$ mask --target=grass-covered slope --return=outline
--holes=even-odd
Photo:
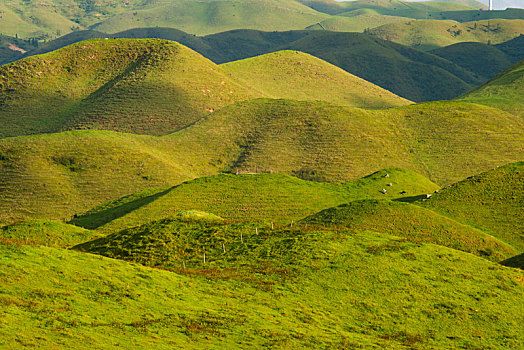
[[[307,54],[295,51],[281,51],[252,58],[233,62],[222,65],[224,69],[264,94],[273,98],[282,98],[300,100],[318,100],[331,102],[340,105],[345,105],[363,108],[383,108],[399,106],[409,104],[410,102],[379,87],[344,71],[339,68]]]
[[[493,108],[470,103],[441,101],[408,106],[386,111],[392,118],[399,118],[397,122],[400,126],[399,135],[405,136],[405,144],[413,162],[423,166],[425,170],[419,172],[427,176],[433,181],[441,185],[448,185],[494,167],[521,160],[524,156],[522,146],[524,142],[524,125],[521,117]]]
[[[4,226],[0,226],[0,241],[4,243],[19,245],[23,244],[28,245],[43,245],[64,248],[68,248],[87,241],[95,237],[95,233],[91,231],[76,226],[54,221],[39,219],[33,219],[14,223]]]
[[[179,152],[169,152],[169,143],[165,148],[161,147],[162,141],[152,137],[101,131],[78,131],[56,134],[11,138],[0,140],[0,174],[1,218],[45,217],[51,219],[68,219],[73,215],[115,198],[151,187],[166,187],[199,176],[216,172],[217,167],[193,154],[188,157],[179,147]]]
[[[524,249],[524,162],[519,162],[506,165],[480,174],[459,182],[439,192],[421,204],[426,207],[464,223],[480,229],[515,247],[521,253]]]
[[[501,349],[518,348],[523,344],[521,303],[524,293],[521,271],[503,267],[469,254],[429,244],[415,244],[371,233],[339,234],[328,232],[284,232],[247,237],[243,245],[238,237],[228,245],[224,254],[221,246],[207,247],[204,243],[213,236],[203,234],[193,247],[196,254],[204,246],[207,250],[207,263],[187,261],[185,271],[180,260],[175,265],[178,273],[160,270],[77,252],[47,248],[0,246],[0,270],[2,277],[0,345],[19,344],[23,346],[93,348],[141,346],[155,348],[191,347],[222,348],[226,347],[351,348],[356,347],[402,349],[407,347],[436,348],[472,347]]]
[[[75,44],[54,52],[32,57],[0,67],[0,123],[0,137],[59,131],[65,129],[88,128],[105,129],[143,134],[166,134],[191,123],[217,108],[259,95],[241,85],[218,66],[191,50],[177,43],[159,40],[122,40],[94,40]]]
[[[524,19],[509,20],[498,19],[494,20],[486,20],[462,23],[458,23],[451,21],[420,20],[390,23],[371,29],[366,32],[382,39],[391,41],[423,50],[431,50],[440,47],[447,46],[461,42],[479,42],[487,44],[498,44],[512,39],[524,33]]]
[[[364,178],[344,183],[322,183],[307,181],[290,176],[271,174],[247,175],[221,175],[193,180],[163,191],[140,193],[107,203],[88,212],[71,221],[73,224],[88,228],[100,228],[105,231],[109,232],[144,223],[154,219],[174,217],[180,212],[194,210],[214,213],[223,218],[242,221],[275,222],[281,224],[295,221],[322,209],[360,198],[387,198],[391,199],[434,192],[439,187],[419,174],[399,169],[387,169],[372,174]],[[389,189],[386,194],[382,193],[383,188]]]
[[[309,53],[341,68],[351,73],[412,101],[423,101],[453,98],[480,82],[474,75],[453,63],[434,55],[363,34],[353,33],[317,32],[292,43],[285,48]]]
[[[499,165],[522,160],[523,118],[489,107],[462,102],[436,102],[390,109],[369,111],[356,108],[335,106],[324,102],[258,99],[225,107],[190,126],[168,136],[157,137],[100,131],[86,131],[0,139],[0,189],[2,218],[44,217],[52,219],[65,219],[110,200],[148,188],[166,188],[197,177],[225,172],[270,172],[297,176],[304,179],[331,182],[357,179],[380,169],[395,167],[418,172],[440,185],[447,185]]]
[[[312,225],[324,227],[346,227],[352,229],[369,230],[404,237],[409,241],[420,242],[429,242],[472,253],[496,262],[504,260],[512,256],[516,253],[515,249],[491,236],[469,226],[464,225],[434,212],[412,204],[380,200],[360,200],[321,211],[300,221],[299,225]]]
[[[156,3],[145,8],[132,12],[126,12],[108,19],[92,27],[92,29],[113,33],[138,27],[151,27],[155,26],[174,27],[189,33],[202,35],[235,29],[255,29],[272,31],[281,30],[302,29],[327,17],[327,15],[318,12],[293,0],[278,0],[247,1],[243,0],[223,1],[210,0],[197,2],[181,0],[182,1],[173,0],[165,3]]]

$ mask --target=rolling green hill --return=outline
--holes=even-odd
[[[87,241],[96,238],[96,233],[76,226],[54,221],[39,219],[33,219],[0,227],[0,241],[4,244],[13,244],[38,245],[63,248],[68,248]]]
[[[318,32],[286,45],[286,49],[301,51],[314,55],[351,73],[412,101],[423,101],[453,98],[462,92],[481,82],[473,74],[454,64],[437,56],[363,34],[354,33]]]
[[[524,295],[522,273],[465,253],[429,244],[416,244],[368,232],[348,233],[284,231],[278,233],[247,236],[244,245],[237,236],[223,254],[220,244],[213,249],[203,244],[191,246],[197,254],[204,247],[207,253],[207,263],[187,261],[186,271],[178,263],[174,272],[148,268],[120,261],[67,250],[0,244],[0,271],[3,280],[0,344],[20,344],[24,346],[94,348],[143,346],[152,348],[195,347],[218,348],[238,346],[308,348],[315,347],[354,347],[404,349],[408,347],[433,348],[474,347],[500,349],[521,347],[524,337],[519,325],[522,321],[520,303]],[[197,243],[219,238],[202,232]]]
[[[250,30],[237,30],[199,37],[189,35],[177,30],[166,28],[141,28],[111,35],[91,31],[77,32],[42,46],[26,55],[50,50],[84,38],[97,37],[155,37],[177,41],[195,50],[216,63],[224,63],[286,49],[302,51],[313,55],[410,100],[421,101],[453,98],[483,82],[488,78],[476,73],[478,65],[464,68],[454,62],[438,56],[362,34],[354,33],[340,33],[321,31],[307,31],[265,32]],[[514,42],[507,45],[508,53],[513,50],[510,55],[517,57],[520,51],[517,37]],[[482,60],[481,54],[485,51],[480,51],[472,60]],[[497,61],[502,69],[503,61]]]
[[[301,52],[293,51],[280,51],[278,52],[225,64],[221,66],[234,76],[265,95],[274,98],[282,98],[300,100],[318,100],[331,102],[340,105],[345,105],[363,108],[385,108],[406,105],[410,102],[366,81],[348,73],[317,58]]]
[[[497,239],[469,226],[463,225],[453,220],[412,204],[380,200],[362,200],[356,201],[333,208],[323,210],[300,221],[298,225],[313,225],[323,227],[346,227],[352,229],[369,230],[404,237],[409,241],[418,242],[429,242],[472,253],[496,262],[504,260],[516,254],[515,249]]]
[[[294,177],[272,174],[246,175],[221,175],[197,179],[162,191],[140,193],[113,201],[93,209],[71,221],[74,225],[110,232],[145,223],[151,220],[174,217],[177,213],[192,210],[212,212],[224,218],[239,221],[252,221],[281,224],[300,219],[319,210],[360,198],[396,198],[434,192],[439,187],[422,176],[412,172],[398,169],[389,169],[374,173],[364,178],[344,183],[321,183],[302,180]],[[389,192],[385,194],[380,191],[384,188],[390,188]],[[394,187],[388,187],[388,183],[393,183]]]
[[[524,201],[524,162],[519,162],[506,165],[480,174],[459,182],[439,192],[421,204],[426,207],[486,232],[513,246],[521,253],[524,249],[524,213],[522,209]]]
[[[451,21],[420,20],[390,23],[371,29],[365,32],[382,39],[387,40],[426,51],[441,47],[447,46],[461,42],[479,42],[487,44],[498,44],[512,39],[524,33],[524,19],[507,20],[501,19],[493,19],[462,23],[458,23]]]
[[[2,125],[0,137],[50,132],[79,128],[104,129],[145,134],[166,134],[192,123],[215,109],[234,102],[260,96],[260,94],[244,87],[219,67],[193,51],[177,43],[158,40],[122,40],[96,40],[79,43],[44,55],[31,57],[0,67],[0,120]]]

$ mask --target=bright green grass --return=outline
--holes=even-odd
[[[181,211],[194,210],[214,213],[223,218],[244,221],[275,222],[281,224],[296,220],[326,208],[360,198],[396,198],[434,192],[439,187],[416,173],[397,169],[390,169],[380,171],[364,178],[345,183],[322,183],[306,181],[290,176],[269,174],[251,175],[223,175],[202,178],[187,182],[155,195],[147,192],[107,203],[84,214],[73,220],[73,224],[88,228],[98,228],[105,232],[111,232],[157,219],[173,217]],[[386,195],[380,191],[384,188],[391,189]],[[389,188],[388,183],[395,183]]]
[[[502,349],[520,348],[523,344],[521,301],[524,296],[521,271],[503,267],[469,254],[429,244],[416,244],[370,232],[348,233],[323,231],[284,231],[278,234],[244,236],[244,245],[238,240],[228,245],[225,254],[220,245],[208,251],[207,262],[188,262],[184,271],[179,262],[175,273],[76,252],[47,248],[0,246],[0,270],[2,278],[0,344],[17,344],[21,346],[101,348],[141,346],[159,348],[187,347],[202,348],[246,347],[301,348],[463,348],[468,347]],[[199,242],[204,243],[207,235],[202,234]]]
[[[330,102],[340,105],[345,105],[369,109],[393,107],[410,104],[410,102],[362,79],[350,74],[339,68],[307,54],[295,51],[280,51],[277,52],[229,63],[222,65],[224,69],[264,94],[273,98],[282,98],[300,100],[318,100]]]
[[[403,237],[410,241],[419,242],[429,242],[472,253],[496,262],[504,260],[516,254],[516,250],[508,245],[484,233],[469,226],[464,225],[428,210],[412,204],[388,201],[368,200],[359,200],[333,208],[326,209],[302,220],[298,223],[300,226],[309,225],[328,227],[346,227],[351,229],[368,230],[396,235]]]
[[[512,39],[524,33],[524,19],[506,20],[500,19],[460,23],[453,21],[419,20],[390,23],[369,30],[369,33],[379,38],[391,41],[423,50],[431,50],[440,47],[448,46],[460,42],[477,42],[495,44],[501,43]]]
[[[519,162],[506,165],[459,182],[443,190],[421,204],[426,207],[463,223],[468,224],[490,234],[511,245],[520,252],[524,251],[524,162]]]
[[[2,124],[0,137],[59,131],[73,128],[108,129],[123,132],[132,132],[142,134],[165,134],[186,126],[213,110],[234,102],[260,96],[244,87],[219,67],[188,48],[173,42],[151,39],[119,40],[93,40],[75,44],[54,52],[32,57],[0,67],[0,120]]]
[[[43,245],[63,248],[73,246],[91,239],[95,236],[94,232],[75,226],[49,220],[33,219],[8,225],[0,228],[0,241],[15,244]]]

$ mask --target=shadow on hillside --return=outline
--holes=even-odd
[[[135,210],[136,210],[154,201],[163,196],[172,190],[172,187],[163,191],[146,197],[142,197],[132,201],[123,203],[122,205],[116,207],[112,206],[104,210],[98,211],[91,213],[87,212],[86,214],[76,217],[67,223],[87,229],[96,229]]]

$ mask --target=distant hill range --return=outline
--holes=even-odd
[[[417,102],[453,98],[485,81],[524,57],[523,37],[519,37],[504,43],[494,45],[466,43],[426,52],[363,34],[355,33],[340,33],[325,31],[306,31],[267,32],[251,30],[237,30],[199,37],[172,28],[140,28],[111,35],[94,31],[80,31],[69,34],[25,53],[17,52],[16,57],[26,57],[55,50],[82,40],[94,38],[158,38],[176,41],[191,48],[216,63],[224,63],[264,54],[284,49],[302,51],[313,55],[409,100]]]
[[[338,2],[333,0],[270,0],[256,1],[234,0],[227,1],[215,0],[193,1],[181,0],[151,1],[131,0],[123,2],[114,0],[102,1],[64,0],[43,3],[13,0],[0,5],[2,16],[2,34],[24,38],[52,39],[73,31],[90,29],[111,33],[119,32],[135,28],[156,26],[176,28],[192,34],[204,35],[236,29],[251,29],[273,31],[298,30],[316,26],[322,29],[350,31],[361,31],[365,28],[373,28],[400,18],[409,19],[453,20],[461,22],[467,22],[488,19],[524,19],[524,9],[510,9],[502,11],[486,11],[486,5],[473,0],[458,0],[411,2],[392,0],[363,0]]]

